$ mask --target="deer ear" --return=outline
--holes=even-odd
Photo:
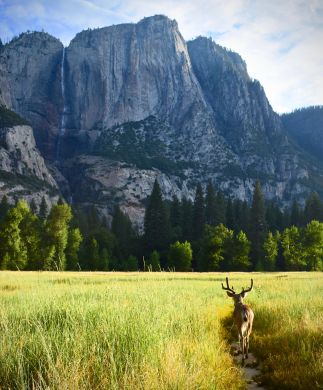
[[[234,294],[228,291],[227,290],[227,294],[229,297],[233,297],[234,295]]]

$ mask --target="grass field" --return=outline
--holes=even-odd
[[[0,275],[0,389],[235,389],[245,389],[245,384],[241,369],[235,366],[229,353],[228,330],[225,326],[232,312],[232,302],[221,289],[221,283],[227,275],[216,273],[208,274],[186,273],[27,273],[2,271]],[[318,273],[254,274],[253,276],[255,287],[246,300],[253,307],[255,314],[254,330],[251,339],[251,349],[263,364],[263,380],[267,388],[286,389],[323,389],[323,275]],[[230,283],[238,289],[249,284],[251,274],[230,274]]]

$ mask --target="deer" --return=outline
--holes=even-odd
[[[222,283],[222,289],[226,291],[229,297],[233,298],[234,302],[234,310],[233,314],[234,322],[238,330],[240,346],[242,355],[242,366],[245,362],[245,358],[248,359],[249,341],[249,337],[251,333],[253,324],[254,314],[250,306],[243,303],[243,300],[246,296],[253,288],[253,279],[251,279],[251,286],[245,290],[244,287],[239,294],[235,293],[233,286],[230,289],[228,277],[226,277],[226,287]]]

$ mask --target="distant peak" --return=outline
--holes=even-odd
[[[173,20],[164,15],[160,14],[152,16],[146,17],[145,17],[137,23],[140,24],[146,24],[165,23],[170,25],[173,27],[178,28],[178,25],[176,20]]]
[[[61,43],[59,39],[53,36],[46,32],[42,31],[26,31],[12,38],[8,43],[8,45],[9,45],[22,42],[31,41],[44,41],[57,42]]]

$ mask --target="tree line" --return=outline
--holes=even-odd
[[[323,270],[323,204],[317,192],[310,194],[303,208],[295,200],[291,207],[283,210],[273,202],[265,201],[259,181],[256,183],[251,204],[240,200],[227,198],[210,183],[204,188],[198,183],[193,201],[185,198],[180,200],[176,197],[169,201],[163,199],[157,179],[151,194],[147,201],[143,231],[141,235],[134,229],[128,216],[116,207],[110,224],[100,216],[94,206],[87,209],[72,208],[61,200],[49,210],[44,197],[38,208],[33,200],[29,205],[22,200],[13,205],[9,205],[7,198],[3,197],[0,203],[0,269],[53,270],[80,270],[103,271],[114,270],[133,271],[137,270],[214,271],[287,270]]]

